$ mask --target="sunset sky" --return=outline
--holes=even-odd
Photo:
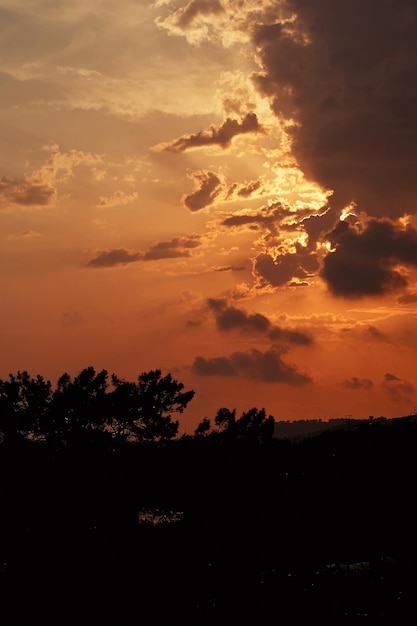
[[[417,10],[416,0],[158,0],[154,3],[139,0],[0,0],[0,288],[0,379],[24,370],[55,382],[64,371],[76,376],[87,365],[133,381],[143,372],[159,368],[196,393],[180,420],[183,431],[193,431],[203,417],[213,418],[221,406],[241,412],[262,407],[277,420],[386,417],[399,417],[417,410]]]

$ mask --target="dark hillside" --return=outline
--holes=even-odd
[[[294,441],[274,438],[261,443],[255,439],[224,440],[211,437],[186,437],[162,443],[124,444],[117,451],[81,442],[58,451],[43,443],[21,439],[0,444],[0,468],[3,476],[0,557],[0,587],[3,605],[14,611],[15,621],[37,615],[50,623],[109,617],[121,624],[152,614],[154,620],[180,616],[191,623],[217,623],[225,617],[252,618],[258,624],[267,624],[272,610],[278,618],[333,618],[366,614],[380,619],[411,615],[417,617],[415,594],[417,554],[415,500],[417,473],[417,424],[414,416],[394,420],[366,421],[349,428],[331,429]]]

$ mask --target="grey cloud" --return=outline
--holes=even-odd
[[[384,339],[384,336],[382,332],[378,330],[375,326],[371,325],[367,327],[367,335],[373,339],[375,339],[379,340]]]
[[[182,238],[173,238],[172,240],[165,242],[159,242],[150,247],[148,251],[143,256],[144,261],[169,258],[186,257],[190,256],[189,250],[198,247],[201,243],[199,237],[184,237]]]
[[[169,241],[158,242],[149,247],[146,253],[138,252],[130,252],[124,248],[120,248],[111,250],[105,250],[99,251],[97,255],[87,263],[87,267],[103,268],[129,264],[130,263],[140,261],[150,261],[174,258],[186,257],[190,256],[190,250],[202,245],[198,235],[187,236],[174,238]]]
[[[341,386],[346,389],[355,390],[369,390],[373,387],[373,383],[370,379],[364,378],[361,379],[357,377],[352,377],[352,378],[341,383]]]
[[[260,227],[268,229],[272,235],[278,235],[278,223],[283,228],[291,228],[290,225],[282,223],[289,219],[293,229],[297,221],[295,214],[289,208],[278,202],[268,206],[263,206],[258,210],[251,212],[240,213],[234,214],[223,220],[222,225],[228,227],[243,227],[248,225],[254,228]]]
[[[270,98],[277,117],[296,119],[296,124],[292,127],[293,153],[307,177],[334,191],[332,203],[340,208],[354,199],[361,209],[376,216],[386,214],[392,217],[415,211],[417,192],[416,173],[417,167],[417,6],[409,0],[382,3],[378,0],[288,0],[287,5],[297,17],[291,28],[278,24],[261,24],[254,29],[253,39],[263,68],[253,77],[258,89]]]
[[[252,380],[269,383],[277,383],[288,384],[294,386],[303,386],[312,382],[312,379],[308,376],[299,372],[294,365],[283,363],[279,351],[272,349],[263,353],[255,349],[245,352],[236,352],[227,357],[221,357],[213,359],[206,359],[202,357],[197,357],[194,362],[192,368],[193,372],[200,375],[235,376],[240,376]]]
[[[183,136],[172,142],[159,145],[154,149],[168,151],[177,153],[184,152],[190,149],[213,145],[218,145],[223,148],[229,147],[233,138],[241,134],[264,132],[263,128],[259,123],[255,113],[250,112],[240,121],[228,117],[218,129],[212,124],[209,130],[201,131],[195,134]]]
[[[221,193],[223,186],[223,181],[213,172],[206,171],[208,172],[197,172],[192,175],[199,186],[197,190],[192,193],[185,196],[183,200],[185,206],[192,211],[198,211],[212,204],[216,198]]]
[[[396,222],[386,219],[382,220],[370,219],[363,227],[353,226],[344,221],[339,221],[338,225],[326,236],[335,250],[325,257],[320,273],[332,294],[336,296],[351,298],[358,298],[366,296],[379,296],[386,293],[406,288],[408,283],[405,273],[396,267],[400,264],[417,268],[417,231],[409,225],[403,226],[401,222]]]
[[[313,338],[309,335],[303,332],[291,329],[283,329],[277,326],[273,325],[267,317],[259,313],[249,314],[245,311],[229,305],[225,299],[212,299],[210,298],[206,301],[210,311],[214,314],[217,327],[220,331],[225,332],[236,330],[246,333],[253,333],[262,334],[268,337],[273,341],[277,341],[284,345],[288,344],[305,345],[309,345],[313,343]]]
[[[409,381],[400,378],[395,375],[390,373],[386,373],[382,382],[382,386],[394,401],[412,401],[412,397],[415,391],[413,384]]]
[[[117,249],[100,251],[98,254],[87,263],[87,267],[98,268],[113,267],[127,264],[141,260],[143,256],[139,253],[132,253],[124,248],[119,248]]]
[[[221,272],[242,271],[244,271],[246,268],[243,266],[225,266],[221,267],[217,267],[214,271]]]
[[[413,304],[417,302],[417,295],[416,291],[411,293],[407,293],[401,296],[396,301],[400,304]]]
[[[329,231],[339,220],[339,215],[336,215],[334,211],[329,207],[325,207],[321,213],[306,216],[302,218],[300,224],[308,235],[308,249],[314,251],[316,246],[316,242],[322,241],[323,234]]]
[[[193,363],[192,368],[193,373],[203,376],[236,376],[239,374],[232,365],[227,357],[218,357],[212,358],[196,357]]]
[[[56,190],[52,186],[45,184],[37,183],[24,179],[8,179],[4,177],[0,180],[0,198],[6,201],[25,206],[45,206],[51,204],[55,198],[56,194]]]
[[[306,253],[299,247],[298,253],[289,253],[280,255],[275,261],[269,254],[263,253],[257,256],[254,262],[254,270],[261,278],[264,281],[275,287],[283,286],[290,283],[294,278],[298,279],[302,282],[313,275],[318,268],[318,262],[315,255]]]
[[[234,197],[239,198],[250,198],[254,194],[262,191],[264,185],[261,179],[256,180],[240,184],[236,183],[232,184],[227,191],[226,196],[227,199],[230,199]]]

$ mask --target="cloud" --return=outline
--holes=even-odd
[[[274,341],[278,341],[283,344],[309,345],[313,343],[313,339],[310,335],[296,330],[288,329],[283,329],[272,324],[268,318],[260,313],[250,314],[241,309],[228,305],[227,301],[223,299],[215,299],[209,298],[207,301],[208,308],[214,314],[217,327],[220,331],[225,332],[237,330],[243,333],[252,334],[252,333],[265,335]]]
[[[279,3],[275,0],[251,0],[243,2],[239,0],[230,0],[221,3],[217,0],[191,0],[182,7],[177,8],[175,3],[168,0],[158,2],[157,6],[173,4],[174,8],[171,14],[164,18],[160,17],[157,21],[158,26],[165,29],[172,35],[184,35],[190,44],[198,46],[204,42],[220,42],[226,49],[238,42],[246,42],[254,24],[260,19],[265,23],[274,22],[282,18],[286,12],[285,3]]]
[[[416,209],[417,131],[415,112],[417,103],[417,6],[408,0],[385,3],[382,9],[380,0],[337,2],[333,0],[288,0],[285,5],[294,16],[294,21],[273,24],[259,21],[250,31],[258,55],[260,70],[253,75],[254,81],[261,94],[268,98],[278,119],[288,121],[292,152],[305,175],[327,189],[335,191],[332,204],[340,208],[354,200],[362,209],[375,216],[386,215],[397,217]]]
[[[227,191],[226,195],[226,199],[229,200],[233,198],[240,199],[245,199],[255,195],[259,195],[261,193],[265,190],[265,182],[260,179],[243,183],[233,183]]]
[[[214,268],[214,271],[219,272],[229,272],[244,271],[246,268],[243,266],[221,266],[223,267],[218,267]]]
[[[417,292],[410,292],[412,293],[407,293],[401,296],[396,301],[400,304],[413,304],[417,302]]]
[[[132,253],[124,248],[118,248],[118,249],[98,251],[98,254],[87,263],[87,267],[98,268],[114,267],[127,265],[127,264],[141,260],[144,256],[140,253]]]
[[[73,149],[63,154],[57,144],[52,143],[43,147],[44,151],[48,152],[49,156],[43,165],[20,178],[11,179],[4,177],[0,180],[0,201],[27,207],[41,207],[48,206],[56,202],[58,198],[58,185],[68,183],[74,175],[74,168],[83,165],[94,169],[102,160],[100,156]]]
[[[190,194],[184,196],[183,201],[184,205],[193,212],[198,211],[208,206],[210,206],[221,193],[224,185],[224,181],[219,176],[213,172],[207,171],[199,171],[193,173],[191,176],[198,188]]]
[[[205,358],[200,356],[195,359],[191,369],[195,374],[203,376],[242,376],[248,379],[260,382],[288,384],[294,386],[303,386],[313,382],[310,377],[297,371],[296,367],[290,364],[287,364],[282,361],[279,351],[272,349],[263,353],[256,349],[253,349],[246,352],[235,352],[228,357]]]
[[[288,205],[280,201],[275,201],[263,206],[255,210],[245,209],[237,211],[222,221],[221,225],[227,227],[238,229],[248,228],[252,230],[261,229],[266,232],[268,242],[280,242],[282,234],[293,233],[292,238],[296,241],[302,241],[306,251],[316,251],[316,242],[320,240],[319,236],[329,230],[339,218],[334,216],[329,219],[324,217],[329,210],[324,209],[322,214],[316,215],[311,208],[304,208],[295,210]],[[314,223],[310,218],[320,220]],[[291,247],[295,249],[295,242]]]
[[[8,179],[4,177],[0,181],[0,200],[6,203],[10,203],[20,205],[27,207],[46,206],[52,204],[56,198],[56,191],[54,187],[50,185],[41,183],[37,183],[25,178],[19,179]]]
[[[172,142],[163,143],[156,145],[153,149],[157,151],[167,151],[176,153],[180,153],[192,149],[213,145],[217,145],[224,149],[230,146],[233,138],[243,134],[264,132],[263,128],[259,123],[255,113],[249,112],[239,121],[228,117],[218,129],[212,124],[209,130],[199,131],[197,134],[185,135]]]
[[[100,196],[99,206],[108,208],[111,207],[128,204],[132,202],[138,198],[138,192],[133,192],[132,194],[128,194],[120,190],[116,190],[108,197]]]
[[[270,254],[262,253],[257,256],[254,261],[254,271],[260,280],[261,286],[268,284],[274,287],[278,287],[289,284],[293,284],[293,279],[296,279],[295,284],[304,283],[306,279],[313,277],[318,269],[318,262],[316,256],[308,253],[299,246],[298,252],[294,253],[280,254],[275,260]]]
[[[332,294],[339,297],[356,298],[381,295],[407,288],[408,282],[404,266],[417,268],[417,232],[412,226],[386,219],[377,219],[371,218],[364,225],[358,224],[352,225],[345,221],[340,221],[334,229],[326,235],[333,249],[324,259],[320,274]]]
[[[307,233],[308,237],[307,243],[308,249],[314,251],[316,248],[316,243],[322,240],[324,234],[334,227],[334,225],[338,223],[339,217],[330,207],[326,207],[320,212],[302,217],[300,224],[305,232]]]
[[[223,226],[236,228],[248,226],[254,229],[260,227],[268,229],[270,233],[277,235],[278,231],[277,225],[286,218],[290,217],[293,221],[295,218],[294,213],[287,207],[280,203],[274,203],[269,206],[264,206],[255,211],[245,209],[226,218],[221,223]]]
[[[343,381],[340,386],[346,389],[351,390],[362,390],[362,389],[367,391],[373,388],[373,382],[369,379],[365,378],[361,379],[357,377],[352,377],[351,379]]]
[[[223,201],[228,202],[235,200],[239,201],[253,197],[258,197],[267,192],[269,188],[265,181],[258,179],[258,180],[240,183],[233,183],[228,186],[223,176],[217,173],[207,170],[199,170],[188,175],[194,182],[196,190],[190,194],[183,196],[183,204],[192,211],[196,211],[211,205],[215,202]],[[261,212],[264,208],[259,212],[251,215],[231,217],[224,221],[222,225],[231,226],[254,222],[260,223],[269,221],[272,225],[273,220],[272,215],[268,216],[261,216]]]
[[[415,391],[413,384],[409,381],[400,378],[390,373],[386,373],[382,382],[382,386],[385,390],[390,396],[392,400],[397,401],[407,401],[412,402],[412,397]]]
[[[369,338],[377,340],[384,340],[385,338],[384,334],[376,327],[373,325],[369,325],[366,330],[366,331],[367,338]]]
[[[238,376],[238,371],[233,366],[227,357],[204,358],[199,356],[195,358],[192,367],[193,373],[203,376]]]
[[[44,151],[49,152],[49,156],[45,164],[31,174],[30,179],[36,181],[51,185],[58,183],[67,183],[73,178],[75,168],[82,166],[87,167],[94,172],[97,167],[101,165],[103,161],[102,156],[88,152],[73,149],[66,152],[61,152],[59,145],[52,143],[43,147]]]
[[[158,242],[152,245],[145,253],[141,252],[131,252],[124,248],[120,248],[109,250],[102,250],[98,252],[96,256],[87,262],[87,267],[101,268],[127,265],[128,264],[139,261],[151,261],[172,258],[189,257],[191,250],[201,245],[200,237],[197,235],[189,235],[189,236],[173,238],[169,241]]]
[[[225,12],[221,4],[218,0],[190,0],[184,7],[178,8],[173,16],[172,22],[179,28],[185,30],[188,28],[201,16],[207,16],[219,14]]]
[[[179,238],[173,238],[172,240],[164,242],[159,242],[151,246],[147,252],[143,256],[143,260],[154,260],[170,258],[185,257],[190,256],[190,250],[195,248],[201,245],[200,237],[196,235]]]

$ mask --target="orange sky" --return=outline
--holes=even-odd
[[[212,419],[222,406],[242,412],[256,406],[279,420],[406,415],[417,409],[417,323],[417,7],[407,0],[386,3],[379,0],[246,0],[141,1],[81,0],[0,0],[0,264],[2,303],[0,310],[0,379],[23,370],[55,381],[64,371],[74,375],[90,365],[129,380],[154,368],[170,374],[197,393],[181,419],[181,429],[191,433],[204,416]]]

